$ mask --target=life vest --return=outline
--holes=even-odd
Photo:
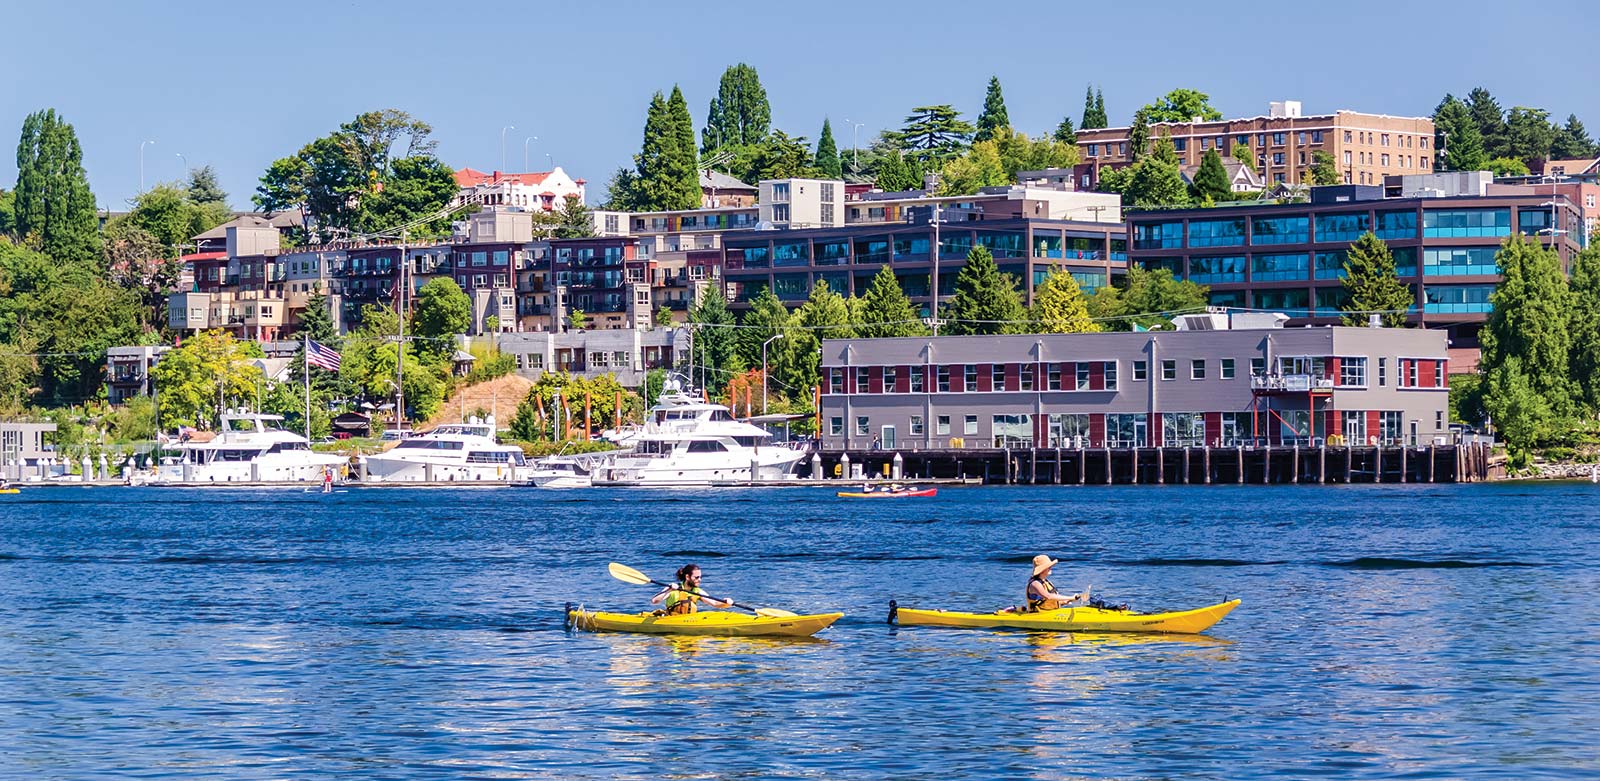
[[[670,588],[665,600],[664,611],[667,615],[678,615],[696,612],[698,600],[706,594],[697,587],[687,586],[680,581]]]
[[[1026,607],[1029,612],[1036,612],[1042,610],[1059,608],[1059,601],[1052,599],[1043,598],[1036,595],[1032,587],[1034,583],[1038,582],[1046,593],[1056,593],[1056,589],[1051,582],[1043,578],[1035,576],[1030,579],[1028,586],[1025,590]]]

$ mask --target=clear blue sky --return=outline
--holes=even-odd
[[[191,166],[214,165],[236,208],[244,208],[265,166],[364,110],[399,107],[432,124],[445,163],[488,170],[501,166],[501,128],[505,125],[507,167],[520,170],[527,135],[531,168],[544,169],[545,153],[599,194],[611,172],[636,152],[650,93],[681,84],[698,125],[725,66],[744,60],[758,69],[772,101],[774,126],[814,141],[824,116],[831,117],[842,147],[851,143],[846,118],[861,122],[862,143],[918,105],[951,102],[973,119],[991,73],[1000,77],[1014,126],[1033,134],[1053,128],[1063,114],[1080,117],[1085,83],[1101,85],[1112,124],[1125,123],[1135,108],[1178,86],[1199,88],[1228,116],[1262,114],[1271,100],[1301,99],[1308,114],[1344,108],[1397,115],[1429,115],[1443,94],[1487,86],[1503,105],[1544,106],[1560,119],[1573,112],[1600,133],[1600,85],[1591,52],[1600,24],[1592,3],[1557,0],[1523,8],[1485,0],[1464,0],[1444,6],[1401,2],[1283,3],[1244,7],[1182,3],[790,3],[438,2],[321,0],[253,4],[184,0],[157,3],[87,0],[80,2],[0,2],[0,28],[6,31],[5,75],[0,84],[0,187],[13,187],[16,171],[12,146],[27,112],[53,106],[75,125],[100,206],[121,209],[139,187],[139,144],[143,139],[146,183],[180,178],[179,152]]]

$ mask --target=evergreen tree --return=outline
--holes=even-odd
[[[591,211],[584,203],[581,197],[575,194],[568,194],[563,199],[561,207],[555,216],[557,221],[553,232],[556,238],[583,238],[596,236],[596,232]]]
[[[1128,177],[1126,186],[1123,191],[1124,203],[1139,209],[1188,205],[1188,188],[1183,181],[1177,156],[1170,139],[1164,136],[1156,145],[1155,153],[1134,165]]]
[[[920,189],[923,184],[920,171],[912,167],[909,161],[897,151],[891,151],[883,156],[877,170],[876,187],[886,192],[899,192]]]
[[[1130,264],[1121,289],[1101,297],[1111,288],[1100,288],[1090,300],[1091,315],[1098,318],[1119,315],[1128,316],[1112,324],[1112,330],[1129,330],[1135,325],[1149,329],[1170,327],[1170,320],[1175,314],[1203,309],[1207,303],[1208,288],[1186,280],[1178,280],[1168,268],[1145,269],[1137,264]]]
[[[1128,158],[1130,162],[1138,162],[1148,155],[1150,151],[1150,138],[1148,121],[1145,113],[1142,109],[1135,113],[1129,129],[1128,140]]]
[[[751,309],[744,314],[740,328],[736,330],[735,344],[742,362],[747,367],[760,368],[762,344],[782,332],[787,336],[792,315],[768,286],[751,301]]]
[[[306,305],[300,314],[299,333],[321,343],[332,346],[336,344],[339,336],[337,329],[334,325],[326,294],[319,290],[307,299]]]
[[[24,121],[17,151],[18,180],[13,196],[13,230],[18,236],[35,238],[41,251],[58,263],[87,263],[98,259],[101,254],[98,214],[82,163],[82,151],[74,129],[50,108],[29,115]]]
[[[972,125],[960,119],[959,112],[949,105],[916,106],[907,117],[904,126],[890,137],[901,150],[908,152],[917,159],[924,162],[933,162],[936,166],[961,154],[967,146],[974,129]]]
[[[1556,255],[1517,234],[1507,239],[1495,257],[1502,277],[1490,299],[1492,310],[1480,333],[1482,348],[1481,363],[1490,389],[1486,404],[1497,425],[1507,427],[1506,413],[1515,400],[1498,398],[1498,391],[1517,390],[1518,382],[1511,374],[1524,373],[1529,388],[1547,404],[1551,415],[1561,417],[1570,412],[1573,395],[1569,375],[1573,335],[1570,331],[1572,303],[1568,285]],[[1534,444],[1530,441],[1510,444],[1514,447]],[[1539,421],[1533,428],[1542,428],[1549,421]]]
[[[1551,159],[1592,159],[1598,155],[1595,143],[1575,114],[1570,114],[1564,126],[1556,131],[1550,154]]]
[[[658,91],[652,97],[647,112],[641,151],[637,159],[637,175],[634,180],[635,207],[647,211],[664,210],[670,198],[671,184],[669,179],[670,159],[674,152],[675,139],[671,131],[667,117],[666,101],[662,93]]]
[[[783,380],[789,388],[797,390],[809,389],[817,385],[820,379],[817,357],[820,353],[822,339],[848,339],[854,335],[849,305],[843,297],[832,291],[825,280],[818,280],[813,286],[808,300],[794,314],[794,328],[785,336],[785,363],[783,370],[787,375]]]
[[[747,64],[740,63],[725,69],[720,81],[717,96],[711,101],[706,126],[702,132],[702,151],[708,152],[719,148],[758,144],[768,135],[771,117],[768,97],[755,69]]]
[[[1340,183],[1341,175],[1334,157],[1331,153],[1321,150],[1314,150],[1312,156],[1313,163],[1310,172],[1311,183],[1315,185],[1334,185]]]
[[[1584,409],[1592,414],[1600,410],[1600,244],[1592,243],[1575,258],[1572,267],[1570,284],[1571,296],[1571,311],[1567,330],[1573,338],[1569,356],[1569,376],[1573,379],[1578,400]]]
[[[1208,150],[1203,156],[1193,180],[1194,193],[1197,200],[1208,198],[1215,202],[1228,199],[1233,191],[1220,155],[1216,150]]]
[[[1470,115],[1480,134],[1485,154],[1490,158],[1510,155],[1504,112],[1489,92],[1480,86],[1470,92],[1466,102]]]
[[[1344,264],[1345,275],[1341,282],[1348,295],[1342,309],[1346,314],[1342,317],[1344,324],[1359,327],[1367,325],[1369,313],[1379,313],[1384,327],[1400,327],[1405,325],[1410,310],[1414,303],[1414,296],[1409,287],[1398,279],[1394,257],[1385,242],[1369,231],[1350,246]]]
[[[1095,108],[1097,127],[1102,128],[1109,126],[1109,122],[1104,103],[1103,92],[1097,88],[1096,91],[1096,103]]]
[[[991,252],[986,246],[978,245],[970,250],[956,280],[955,291],[943,314],[949,320],[947,332],[952,335],[985,335],[1023,333],[1028,332],[1027,315],[1015,278],[998,270]]]
[[[1484,149],[1483,138],[1469,108],[1453,96],[1447,95],[1435,112],[1434,117],[1436,132],[1435,150],[1442,150],[1441,169],[1455,171],[1473,171],[1486,169],[1489,159]]]
[[[882,338],[926,335],[927,331],[922,324],[918,313],[900,286],[895,275],[888,265],[883,265],[873,279],[860,302],[856,317],[855,334],[860,338]]]
[[[227,205],[227,193],[223,190],[213,167],[208,164],[200,168],[190,170],[187,188],[188,201],[200,206],[219,205],[223,207]]]
[[[804,137],[791,137],[781,130],[774,130],[762,144],[755,148],[745,180],[753,183],[764,179],[811,178],[818,176],[819,172],[813,165],[814,156],[808,148]]]
[[[1076,133],[1069,115],[1063,117],[1053,135],[1054,140],[1062,143],[1076,145]]]
[[[1091,333],[1100,331],[1099,325],[1090,317],[1087,300],[1073,276],[1063,269],[1057,268],[1052,271],[1042,284],[1035,286],[1032,318],[1038,333]]]
[[[1511,109],[1506,122],[1508,156],[1522,160],[1525,164],[1548,159],[1558,130],[1550,122],[1547,110],[1518,106]]]
[[[1085,104],[1079,125],[1083,130],[1097,129],[1099,126],[1095,124],[1097,117],[1095,95],[1092,86],[1086,86]]]
[[[1010,134],[1010,123],[998,77],[992,76],[988,84],[983,108],[978,118],[973,138],[973,142],[992,140],[1003,133]]]
[[[699,171],[697,149],[695,143],[693,121],[681,90],[675,84],[666,106],[668,124],[674,139],[672,161],[669,171],[671,185],[670,190],[671,196],[665,208],[674,210],[695,209],[701,205],[702,195],[699,183]]]
[[[841,179],[843,174],[841,162],[829,120],[825,118],[818,142],[814,161],[814,165],[821,177],[829,179]]]
[[[714,396],[719,395],[727,380],[745,370],[737,348],[736,321],[719,286],[712,286],[689,312],[687,321],[693,325],[691,367],[703,368],[706,379],[703,390]]]

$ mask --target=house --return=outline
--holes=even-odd
[[[1543,161],[1533,161],[1538,170],[1531,171],[1534,175],[1565,176],[1569,177],[1600,174],[1600,158],[1594,159],[1555,159]]]
[[[1244,164],[1236,158],[1224,157],[1222,162],[1232,193],[1253,193],[1262,191],[1265,187],[1265,183],[1252,167]],[[1180,172],[1186,184],[1192,185],[1200,167],[1199,163],[1182,167]]]
[[[571,178],[560,166],[549,171],[521,173],[483,172],[468,167],[457,170],[454,175],[460,191],[457,198],[457,205],[473,198],[484,205],[513,207],[528,211],[554,211],[560,208],[568,194],[585,200],[585,180]]]
[[[700,186],[702,193],[702,208],[711,209],[726,207],[746,207],[753,206],[757,203],[758,188],[729,175],[715,170],[703,169],[700,173]]]

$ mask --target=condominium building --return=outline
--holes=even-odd
[[[1303,115],[1299,101],[1272,102],[1268,115],[1211,121],[1165,122],[1149,125],[1150,141],[1169,135],[1182,165],[1197,166],[1207,151],[1216,151],[1226,159],[1242,149],[1255,164],[1255,170],[1268,185],[1309,183],[1315,151],[1330,153],[1346,184],[1380,185],[1384,176],[1431,172],[1434,168],[1434,126],[1431,118],[1389,116],[1342,110],[1329,114]],[[1082,162],[1075,167],[1078,188],[1088,190],[1098,185],[1102,170],[1130,165],[1128,145],[1129,126],[1078,131],[1077,142]]]

